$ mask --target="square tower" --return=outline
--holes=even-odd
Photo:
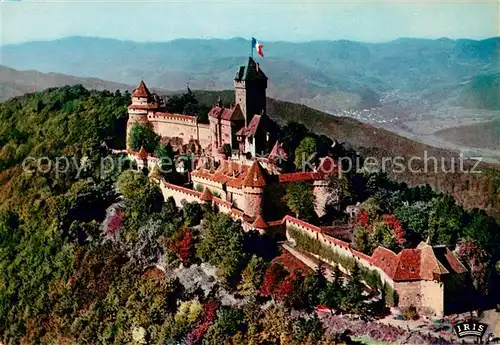
[[[266,105],[266,96],[267,82],[268,78],[260,68],[259,64],[254,61],[252,57],[249,58],[246,66],[241,66],[237,72],[234,80],[235,94],[235,103],[241,107],[245,120],[245,126],[248,126],[254,115],[265,113]]]

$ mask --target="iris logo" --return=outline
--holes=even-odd
[[[459,338],[468,337],[466,336],[482,338],[484,335],[486,331],[487,327],[487,324],[469,321],[468,322],[464,322],[458,323],[452,327]]]

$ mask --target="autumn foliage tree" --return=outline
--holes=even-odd
[[[406,240],[406,233],[402,226],[400,221],[393,215],[385,215],[383,216],[384,224],[387,226],[394,236],[397,244],[401,247],[404,247],[407,241]]]
[[[188,343],[193,344],[198,344],[207,331],[209,327],[213,324],[217,316],[217,311],[220,306],[220,302],[213,300],[206,303],[203,307],[203,315],[202,319],[187,336]]]
[[[469,239],[462,239],[457,246],[457,253],[461,260],[469,266],[471,277],[474,285],[476,289],[485,295],[489,293],[490,264],[491,259],[489,255],[475,240]]]
[[[264,296],[273,296],[275,292],[279,285],[283,282],[287,275],[287,271],[285,270],[284,266],[278,263],[272,263],[270,267],[266,271],[261,288],[261,294]]]
[[[191,230],[187,227],[183,227],[182,230],[174,234],[171,238],[167,240],[167,247],[171,252],[175,253],[179,260],[184,264],[188,264],[193,262],[195,255],[195,241]]]

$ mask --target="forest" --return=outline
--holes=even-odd
[[[335,333],[328,330],[313,310],[321,305],[368,320],[386,312],[389,294],[376,284],[369,289],[362,283],[363,273],[354,265],[351,279],[346,279],[335,266],[334,281],[326,280],[321,266],[316,272],[296,270],[280,262],[280,250],[273,235],[244,232],[240,224],[204,205],[185,203],[181,209],[170,199],[164,201],[158,186],[132,165],[115,164],[112,172],[101,165],[101,159],[109,156],[108,147],[123,147],[130,94],[90,91],[80,86],[70,86],[17,97],[0,104],[0,302],[0,338],[6,344],[332,344],[354,343],[347,332]],[[463,210],[450,196],[435,193],[429,186],[413,188],[392,181],[381,173],[357,172],[339,179],[332,178],[331,184],[340,188],[342,206],[361,201],[361,213],[352,222],[357,247],[368,254],[378,243],[398,250],[428,238],[435,244],[457,245],[458,251],[467,261],[479,290],[489,297],[498,275],[499,225],[481,210]],[[309,153],[321,151],[331,139],[315,135],[302,125],[290,123],[282,128],[281,138],[290,150]],[[285,192],[283,201],[290,211],[319,224],[347,220],[345,215],[332,213],[331,219],[314,219],[310,212],[310,195],[301,192],[302,185],[294,185]],[[73,163],[63,172],[50,169],[49,165],[63,155]],[[353,154],[340,148],[336,155]],[[115,154],[111,159],[118,161],[121,157]],[[26,157],[37,157],[26,163]]]

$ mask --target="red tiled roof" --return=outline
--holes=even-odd
[[[429,245],[423,242],[416,247],[421,253],[421,275],[422,279],[431,280],[435,279],[435,275],[439,275],[449,273],[446,269],[438,260],[435,255],[433,248]]]
[[[237,105],[231,109],[218,106],[214,106],[209,112],[208,115],[211,117],[225,120],[230,121],[238,120],[242,120],[244,119],[243,114],[239,105]]]
[[[270,221],[269,220],[268,225],[271,227],[283,225],[283,220],[281,219],[279,220]]]
[[[210,189],[206,187],[205,187],[202,194],[201,193],[200,200],[206,202],[212,201],[213,195]]]
[[[389,277],[393,277],[397,267],[398,261],[395,253],[390,250],[383,247],[377,247],[374,251],[371,257],[371,263],[376,266],[383,270]]]
[[[149,155],[145,148],[142,145],[139,151],[138,151],[136,155],[141,159],[147,159]]]
[[[432,247],[427,244],[422,242],[416,249],[404,249],[397,254],[390,250],[380,246],[376,248],[371,257],[352,248],[350,244],[329,235],[322,233],[322,229],[299,219],[288,215],[283,218],[283,222],[289,222],[296,225],[304,227],[310,230],[321,234],[328,242],[347,248],[354,255],[369,262],[383,271],[394,281],[437,280],[444,274],[448,274],[451,270],[457,273],[461,273],[466,272],[466,268],[448,248],[436,247]]]
[[[439,279],[439,276],[443,274],[454,273],[460,274],[466,272],[467,270],[454,253],[450,249],[445,246],[438,246],[432,247],[424,242],[422,242],[416,247],[421,250],[423,254],[423,266],[428,270],[427,275],[428,279]]]
[[[243,217],[244,213],[244,212],[235,208],[232,208],[231,211],[231,213],[239,217]]]
[[[465,267],[459,260],[454,253],[447,248],[447,250],[445,256],[449,264],[455,273],[463,273],[467,271]]]
[[[268,158],[273,160],[276,159],[285,159],[285,161],[288,157],[288,156],[285,150],[282,146],[277,140],[271,151],[268,157]]]
[[[418,280],[422,279],[421,272],[421,251],[417,249],[403,249],[397,256],[398,259],[396,269],[392,278],[395,281],[401,281]]]
[[[429,246],[428,248],[404,249],[396,255],[394,252],[382,247],[377,247],[371,257],[371,263],[376,266],[382,269],[392,280],[397,281],[428,280],[435,280],[439,275],[448,273],[435,257],[432,251],[432,247]]]
[[[247,137],[248,136],[255,136],[256,133],[260,123],[261,117],[260,115],[254,115],[247,127],[244,127],[239,130],[235,135]]]
[[[356,256],[357,256],[362,259],[367,260],[365,261],[369,262],[371,261],[371,257],[368,255],[358,251],[351,248],[351,252]]]
[[[232,117],[233,111],[231,109],[223,108],[223,109],[220,116],[221,119],[230,121]]]
[[[252,225],[256,228],[261,229],[267,228],[268,226],[268,225],[263,218],[262,218],[259,214],[255,220]]]
[[[220,116],[220,114],[223,109],[224,108],[217,106],[215,106],[209,111],[208,116],[216,118],[219,118]]]
[[[241,188],[243,182],[249,169],[247,166],[231,161],[223,160],[221,164],[217,170],[213,173],[206,172],[201,174],[194,174],[194,176],[198,176],[206,178],[216,182],[222,183],[226,183],[228,186],[236,188]]]
[[[247,174],[243,182],[243,186],[246,187],[255,187],[253,188],[263,187],[266,185],[266,181],[263,169],[257,161],[254,161]]]
[[[316,180],[321,179],[323,178],[322,174],[315,172],[297,172],[293,173],[289,173],[281,174],[279,176],[279,181],[280,183],[287,182],[296,182],[301,181]]]
[[[142,79],[138,87],[133,91],[132,96],[135,97],[148,97],[148,99],[151,95],[151,94],[148,89],[143,80],[142,82]]]

